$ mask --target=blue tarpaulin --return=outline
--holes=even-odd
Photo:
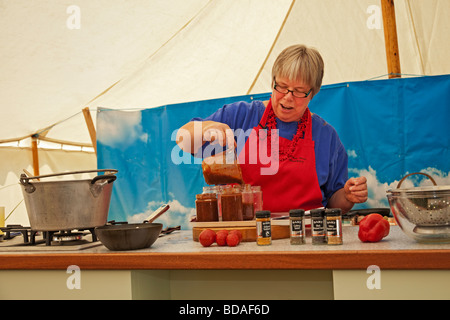
[[[325,85],[309,104],[311,112],[317,113],[336,129],[349,155],[349,177],[365,175],[368,179],[369,199],[365,204],[357,204],[357,208],[376,207],[387,207],[386,190],[397,187],[398,181],[407,173],[424,172],[433,176],[438,184],[450,185],[450,75],[353,82]],[[108,220],[141,222],[162,203],[169,203],[172,209],[158,220],[168,226],[180,225],[185,229],[189,228],[189,217],[195,214],[195,195],[202,192],[204,182],[200,162],[179,149],[175,142],[176,130],[194,117],[206,117],[225,104],[236,101],[269,100],[270,93],[177,104],[138,110],[121,110],[99,109],[97,120],[97,140],[98,168],[112,168],[120,170],[113,191]],[[408,183],[416,185],[429,182],[417,176]]]

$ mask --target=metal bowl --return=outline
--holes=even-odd
[[[406,189],[400,189],[400,185],[408,175],[400,181],[397,189],[387,191],[387,197],[393,214],[400,228],[409,236],[419,242],[426,243],[437,243],[450,242],[450,186],[440,186],[418,187]],[[430,177],[434,184],[434,180]]]

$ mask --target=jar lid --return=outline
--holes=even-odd
[[[305,212],[303,209],[291,209],[289,212],[289,216],[292,217],[303,217]]]
[[[200,194],[197,194],[196,197],[197,200],[215,199],[217,199],[217,197],[215,193],[204,193]]]
[[[221,190],[221,194],[231,194],[233,193],[233,189],[231,185],[223,185]]]
[[[311,209],[310,211],[311,217],[324,217],[325,213],[325,209]]]
[[[325,213],[326,213],[327,216],[340,216],[341,214],[341,209],[337,208],[332,208],[330,209],[326,209]]]
[[[271,214],[272,213],[268,210],[263,210],[261,211],[256,211],[255,215],[257,219],[258,218],[269,218]]]
[[[203,193],[215,193],[215,187],[213,186],[204,186],[203,189]]]

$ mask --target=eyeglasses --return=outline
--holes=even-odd
[[[312,90],[312,88],[307,92],[301,92],[297,90],[290,90],[286,87],[278,85],[274,80],[274,86],[273,88],[278,92],[284,94],[288,94],[290,91],[294,97],[299,98],[304,98],[308,97]]]

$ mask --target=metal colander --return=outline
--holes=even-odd
[[[401,179],[396,189],[387,191],[387,196],[393,213],[401,214],[410,222],[418,226],[445,226],[450,225],[450,186],[437,186],[433,178],[427,174],[423,173],[411,173]],[[419,174],[427,176],[433,182],[434,186],[422,187],[417,187],[405,189],[401,189],[400,186],[405,179],[414,174]]]

